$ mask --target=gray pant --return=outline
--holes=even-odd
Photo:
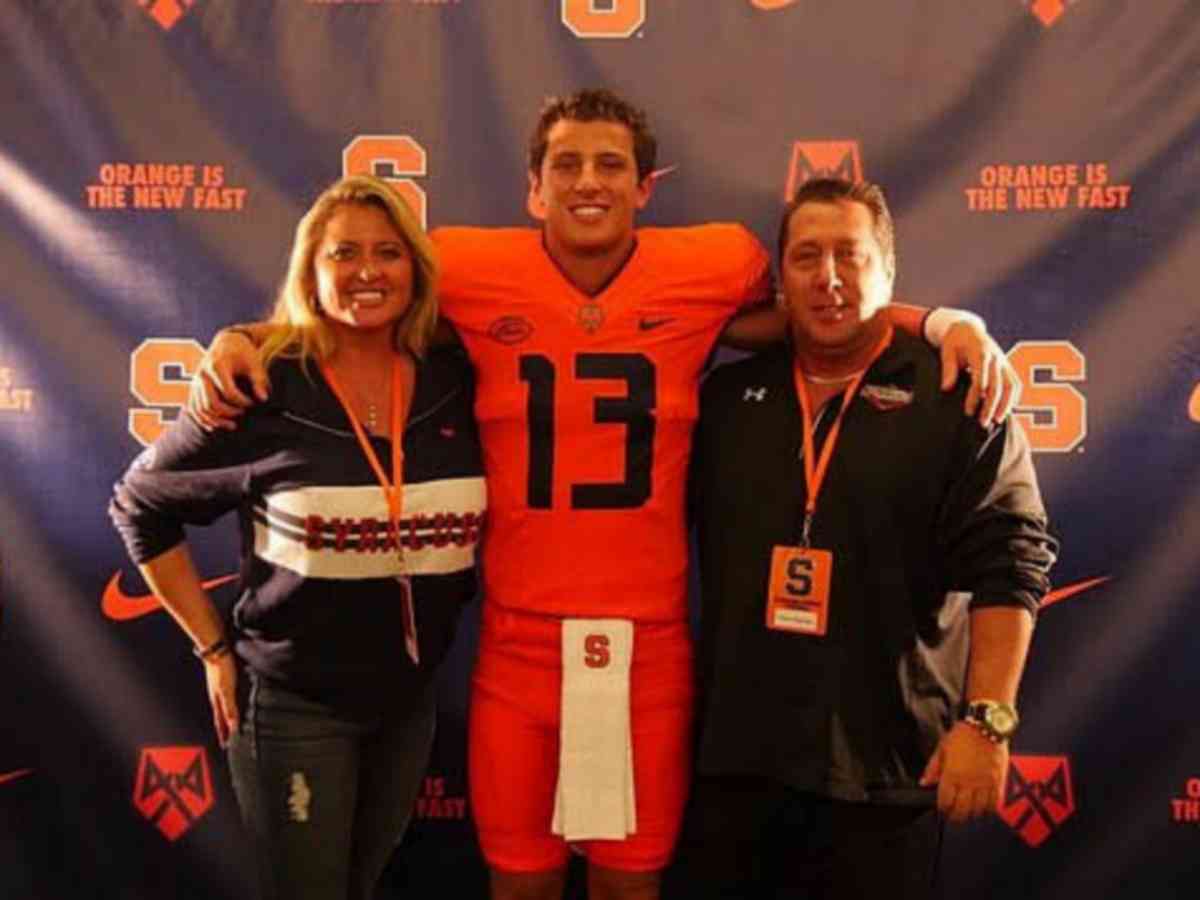
[[[229,743],[228,756],[238,803],[251,836],[262,900],[368,900],[409,820],[430,753],[435,722],[433,685],[418,698],[404,697],[391,712],[364,720],[345,716],[320,703],[249,675],[249,694],[243,706],[240,727]]]

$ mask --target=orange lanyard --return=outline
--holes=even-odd
[[[825,439],[819,459],[815,460],[814,439],[815,428],[812,404],[808,394],[803,372],[796,362],[793,367],[794,378],[802,414],[804,449],[803,459],[807,492],[805,513],[801,537],[801,547],[810,547],[810,534],[818,499],[839,435],[844,416],[866,373],[890,343],[893,335],[893,328],[889,325],[879,342],[873,349],[865,366],[849,384],[844,391],[841,407]]]
[[[320,369],[335,396],[347,414],[359,443],[383,490],[389,511],[391,532],[396,544],[397,553],[401,555],[400,532],[400,522],[402,510],[403,474],[403,376],[400,358],[395,356],[392,365],[391,463],[394,483],[386,476],[363,427],[354,413],[331,367],[322,361]]]

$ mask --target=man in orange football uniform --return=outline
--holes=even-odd
[[[528,205],[541,229],[440,228],[432,234],[442,259],[441,310],[473,360],[489,497],[489,519],[483,553],[483,627],[470,709],[470,792],[476,821],[496,900],[553,900],[562,894],[570,848],[587,855],[589,895],[594,900],[653,900],[678,833],[691,768],[692,660],[687,620],[685,490],[701,373],[719,339],[744,347],[782,339],[787,318],[771,307],[770,260],[758,241],[741,225],[717,224],[683,228],[634,228],[652,192],[656,147],[643,113],[606,90],[590,90],[546,103],[530,141]],[[945,382],[953,386],[960,365],[970,365],[976,379],[967,408],[973,411],[990,379],[980,416],[1006,413],[1012,388],[999,373],[1004,358],[979,327],[959,320],[943,347],[954,346]],[[233,386],[233,372],[249,375],[260,398],[267,388],[242,337],[223,332],[205,369],[230,403],[208,397],[194,414],[211,427],[227,426],[238,406],[252,402]],[[924,310],[897,308],[895,323],[911,331],[923,330]]]

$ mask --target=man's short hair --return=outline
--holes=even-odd
[[[841,201],[860,202],[872,212],[874,235],[881,251],[885,268],[891,276],[895,275],[896,261],[894,223],[881,186],[868,181],[851,182],[840,178],[816,178],[803,183],[795,192],[783,213],[780,224],[777,247],[781,267],[791,218],[795,211],[804,204],[813,202],[832,204]]]
[[[529,142],[528,155],[529,170],[537,176],[547,151],[549,130],[560,120],[585,122],[600,121],[620,123],[628,127],[632,135],[639,182],[643,181],[654,169],[657,149],[657,141],[650,129],[645,113],[608,89],[601,88],[582,90],[566,97],[550,97],[544,103]]]

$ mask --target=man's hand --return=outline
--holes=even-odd
[[[965,400],[964,410],[967,415],[977,415],[978,420],[984,427],[1000,422],[1009,415],[1019,399],[1020,383],[1004,352],[985,330],[968,321],[959,321],[949,328],[941,345],[942,389],[947,391],[953,389],[963,368],[970,373],[971,385]]]
[[[999,804],[1009,761],[1009,750],[1007,744],[992,742],[973,726],[964,722],[957,722],[942,739],[926,767],[920,781],[923,788],[938,784],[937,804],[940,811],[952,822],[963,822],[992,813]]]
[[[269,380],[254,343],[241,333],[224,330],[218,333],[202,360],[196,376],[192,379],[187,406],[187,411],[204,430],[224,429],[231,430],[236,427],[236,418],[256,402],[265,401],[269,395]],[[251,383],[254,397],[247,396],[235,382],[239,376],[248,378]]]

